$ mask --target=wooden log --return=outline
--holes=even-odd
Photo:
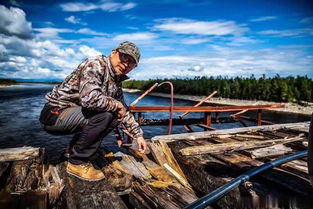
[[[253,159],[258,159],[267,157],[271,157],[283,155],[292,152],[292,149],[282,144],[278,144],[273,146],[262,148],[250,151],[247,151],[251,156]]]
[[[0,149],[0,162],[8,161],[12,161],[25,160],[37,157],[39,156],[39,148],[29,147],[20,147],[18,148],[12,148]]]
[[[10,193],[4,190],[3,189],[0,193],[0,209],[19,209],[23,208],[32,209],[44,209],[48,208],[48,202],[47,193],[44,191],[30,191],[19,193]]]
[[[62,163],[59,174],[64,181],[65,186],[64,188],[64,192],[61,193],[66,201],[66,208],[71,209],[91,209],[95,208],[118,209],[126,209],[127,207],[118,195],[112,186],[105,180],[97,181],[93,182],[81,180],[66,173],[66,163]]]
[[[308,173],[308,169],[307,162],[303,160],[294,160],[281,165],[280,168],[284,168],[283,169],[291,172],[308,179],[309,177]]]
[[[8,168],[10,164],[9,162],[0,162],[0,179],[2,176]]]
[[[132,187],[136,195],[140,196],[141,197],[136,199],[140,199],[144,204],[148,208],[159,208],[174,209],[181,208],[194,201],[197,199],[195,195],[189,192],[183,188],[179,188],[169,185],[171,186],[165,187],[155,187],[150,184],[149,184],[142,182],[134,182]]]
[[[306,139],[302,137],[294,137],[296,138],[284,139],[267,140],[261,141],[256,140],[228,143],[211,145],[201,146],[188,147],[181,150],[179,152],[183,155],[195,155],[209,153],[217,153],[233,151],[252,149],[265,147],[277,144],[283,144],[304,140]]]
[[[241,128],[228,129],[212,131],[208,132],[196,132],[192,133],[176,134],[160,136],[156,136],[151,138],[152,141],[162,141],[167,142],[179,140],[194,140],[202,138],[207,138],[218,135],[220,135],[242,133],[261,131],[265,131],[267,130],[271,131],[280,129],[289,128],[287,129],[302,130],[299,132],[307,132],[308,134],[309,126],[309,122],[303,122],[299,123],[277,124],[276,125],[256,126],[247,127]]]

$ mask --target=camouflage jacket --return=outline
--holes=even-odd
[[[52,91],[46,95],[46,99],[50,105],[58,107],[62,109],[73,106],[81,106],[92,110],[103,111],[116,112],[118,107],[118,101],[122,102],[127,109],[128,108],[124,100],[121,84],[122,81],[128,78],[126,75],[115,75],[114,70],[111,65],[109,58],[102,55],[99,56],[88,58],[77,67],[61,84],[54,87]],[[125,128],[136,138],[144,134],[132,114],[128,110],[121,121]]]

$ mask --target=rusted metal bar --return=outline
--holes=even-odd
[[[196,125],[200,123],[203,123],[204,119],[203,117],[201,118],[187,118],[181,119],[177,118],[173,118],[173,125]],[[143,119],[141,125],[142,126],[161,126],[168,125],[169,123],[169,119]],[[232,123],[236,122],[233,118],[227,117],[221,117],[217,122],[216,118],[212,117],[211,121],[212,125],[214,123]],[[253,120],[256,121],[256,119]]]
[[[257,125],[260,126],[262,125],[262,110],[260,109],[258,109],[257,116]]]
[[[197,124],[197,126],[208,130],[215,130],[217,129],[210,127],[212,126],[208,126],[204,124]]]
[[[218,91],[215,91],[208,96],[195,105],[194,106],[194,107],[198,107],[199,106],[215,95],[217,92]],[[181,118],[182,118],[186,115],[190,113],[189,111],[188,111],[184,113],[179,116]]]
[[[147,90],[145,91],[147,92],[145,92],[130,104],[130,106],[134,106],[136,104],[144,97],[159,85],[160,84],[156,83]]]
[[[211,112],[205,112],[204,115],[205,113],[204,122],[205,125],[210,127],[212,122],[211,119]]]
[[[170,99],[169,116],[169,120],[168,135],[170,135],[172,131],[173,116],[174,100],[174,87],[172,83],[168,81],[166,81],[161,83],[156,87],[158,87],[164,84],[168,84],[170,87]]]
[[[192,128],[188,125],[184,125],[185,130],[188,132],[193,132]]]
[[[187,111],[192,112],[222,112],[239,111],[247,109],[248,110],[270,109],[275,108],[282,108],[286,106],[282,104],[275,104],[273,105],[260,105],[240,106],[202,106],[198,107],[182,106],[173,106],[172,109],[173,112],[183,112]],[[131,113],[132,112],[167,112],[171,110],[171,106],[130,106]]]

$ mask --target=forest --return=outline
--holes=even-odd
[[[145,90],[152,86],[155,82],[160,83],[167,80],[172,82],[174,86],[174,91],[176,94],[197,95],[209,95],[214,91],[218,91],[217,97],[248,100],[259,100],[281,102],[290,102],[299,103],[304,101],[309,102],[313,102],[313,80],[306,76],[288,77],[281,77],[277,75],[274,77],[266,77],[264,74],[261,78],[256,78],[252,75],[249,77],[237,77],[231,78],[219,76],[215,77],[198,77],[182,79],[181,78],[169,79],[132,80],[123,82],[123,86],[124,88]],[[169,93],[169,90],[167,86],[162,86],[154,90],[156,92]]]
[[[13,80],[9,79],[6,79],[0,78],[0,85],[6,85],[4,86],[9,85],[13,85],[17,84],[17,82]]]

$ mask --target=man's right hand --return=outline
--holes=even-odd
[[[118,116],[118,120],[121,121],[123,117],[126,113],[126,109],[122,103],[120,102],[118,102],[118,107],[117,112]]]

